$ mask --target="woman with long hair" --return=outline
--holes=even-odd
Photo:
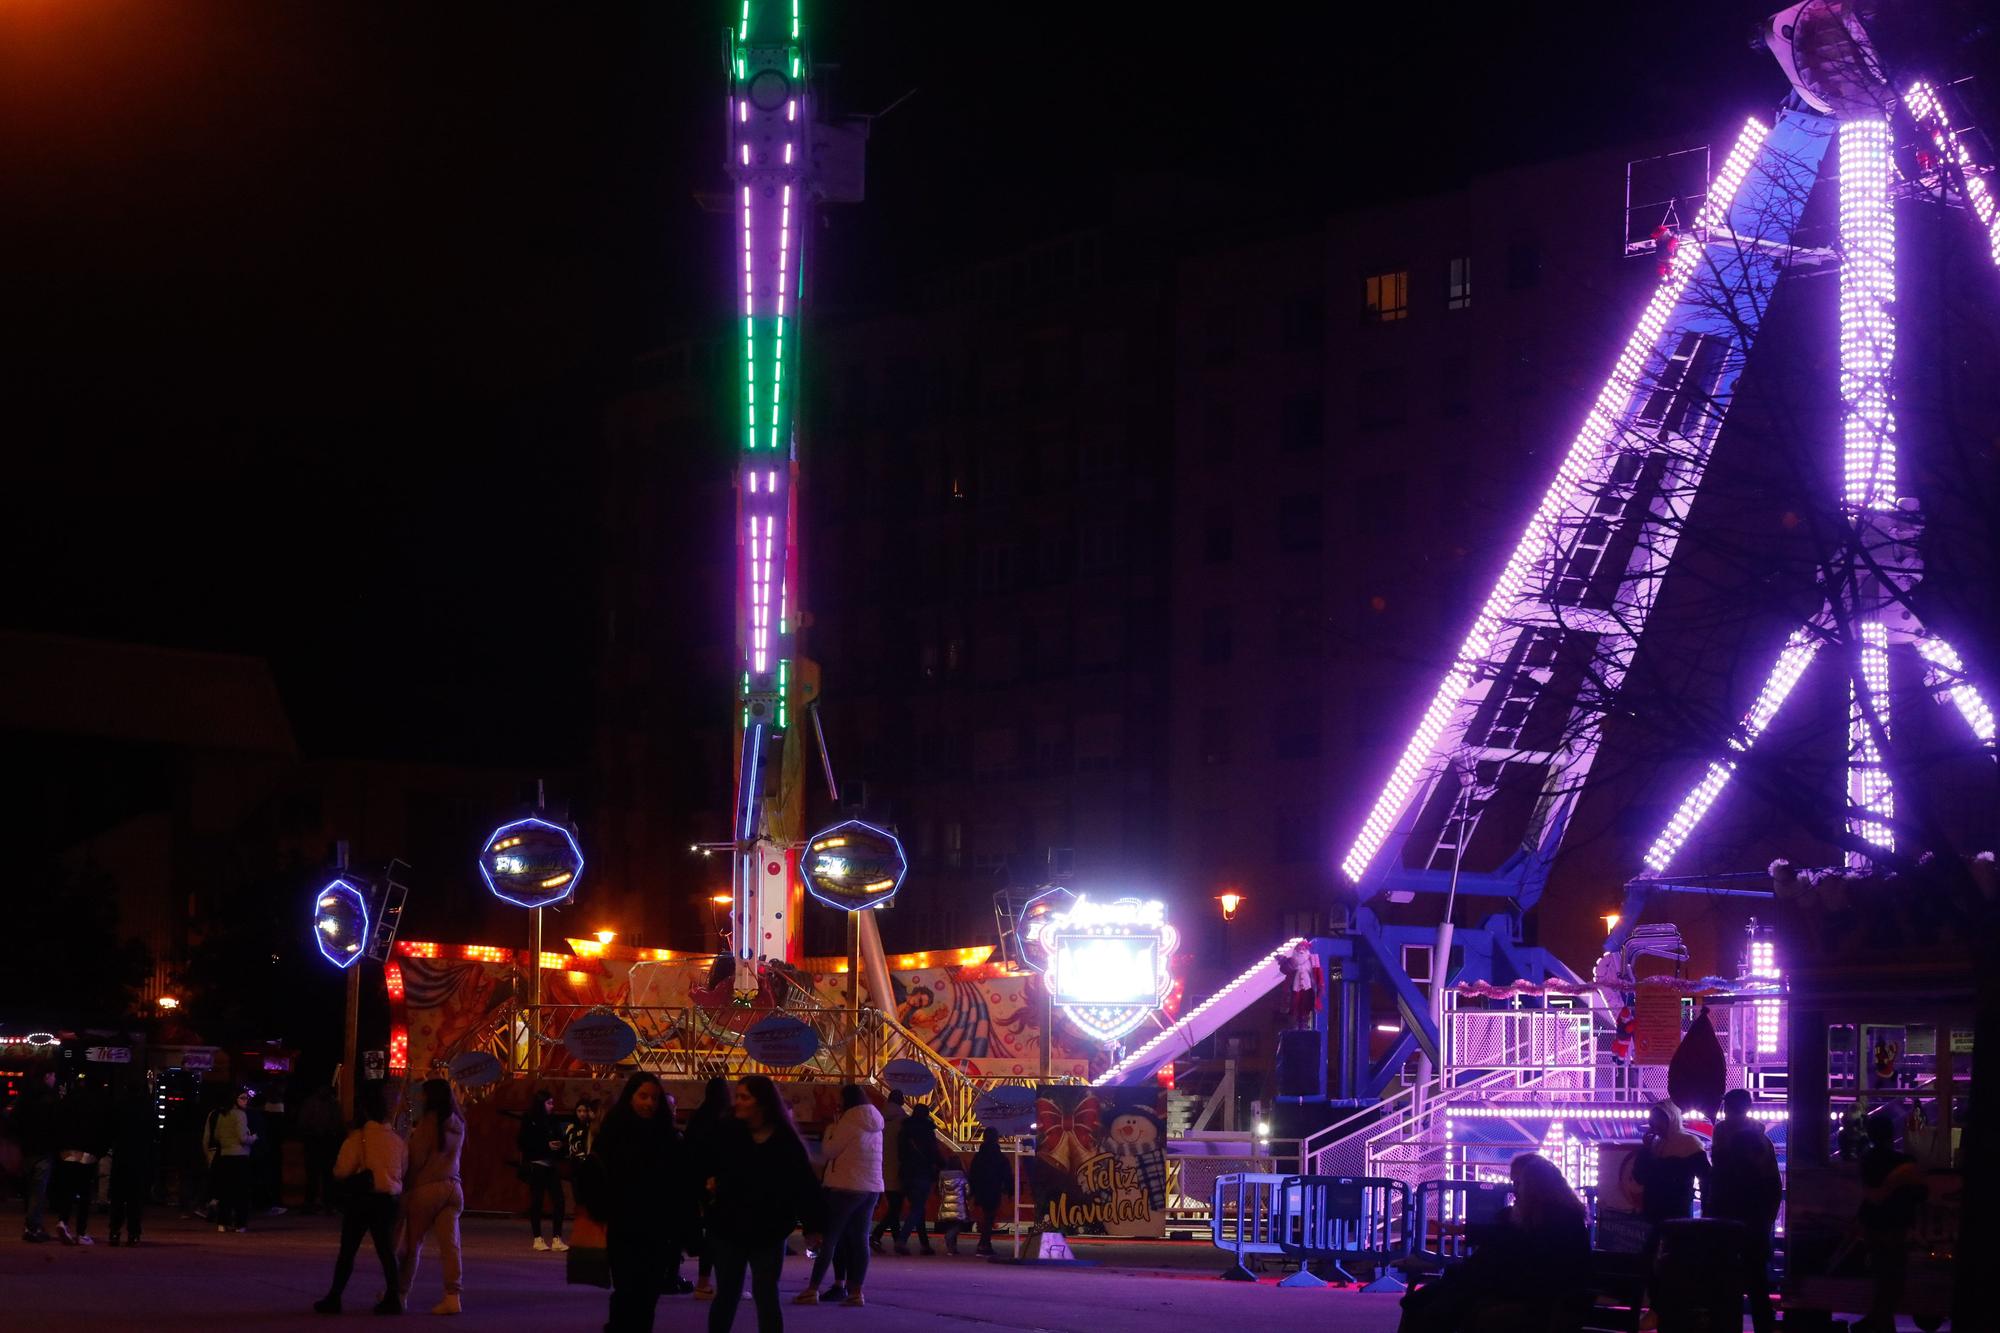
[[[684,1234],[682,1140],[673,1122],[672,1103],[657,1075],[642,1070],[631,1075],[596,1135],[592,1158],[578,1174],[579,1205],[604,1222],[612,1285],[608,1333],[651,1329],[662,1288],[677,1264]]]
[[[564,1217],[564,1197],[559,1165],[567,1155],[565,1136],[556,1116],[556,1095],[548,1089],[537,1089],[530,1098],[528,1109],[522,1113],[517,1139],[521,1176],[529,1190],[529,1213],[533,1250],[563,1252],[569,1249],[562,1236]],[[553,1212],[550,1239],[543,1239],[542,1228],[545,1202]]]
[[[750,1273],[760,1333],[782,1333],[782,1309],[778,1287],[787,1236],[802,1223],[815,1249],[823,1226],[819,1185],[789,1110],[768,1077],[752,1074],[738,1084],[733,1100],[734,1121],[720,1136],[720,1150],[710,1162],[714,1199],[709,1240],[714,1259],[715,1293],[708,1320],[709,1333],[728,1333],[740,1300],[745,1271]]]
[[[806,1289],[795,1300],[805,1305],[838,1298],[851,1307],[865,1304],[863,1292],[870,1254],[867,1242],[867,1226],[882,1190],[883,1124],[882,1113],[869,1103],[859,1085],[847,1084],[841,1090],[842,1112],[822,1140],[822,1178],[826,1237],[817,1254]],[[834,1271],[835,1284],[822,1293],[818,1286],[831,1264]]]
[[[1590,1247],[1584,1206],[1556,1166],[1538,1153],[1515,1156],[1509,1169],[1515,1199],[1495,1224],[1483,1230],[1470,1257],[1439,1280],[1410,1293],[1403,1299],[1402,1333],[1450,1333],[1481,1326],[1490,1312],[1504,1308],[1513,1314],[1508,1327],[1549,1328],[1560,1304],[1577,1300],[1589,1277]]]
[[[406,1306],[427,1232],[435,1235],[443,1267],[443,1298],[432,1314],[462,1314],[462,1262],[459,1223],[464,1205],[459,1169],[466,1127],[447,1079],[432,1078],[422,1084],[423,1108],[408,1140],[408,1169],[403,1196],[403,1229],[398,1261],[400,1299]]]
[[[1002,1199],[1012,1192],[1012,1173],[1001,1148],[998,1132],[990,1126],[984,1130],[982,1139],[968,1170],[968,1181],[972,1201],[979,1211],[979,1239],[975,1254],[991,1256],[994,1252],[992,1241]]]
[[[383,1089],[379,1082],[363,1082],[356,1091],[356,1124],[341,1145],[332,1176],[345,1186],[340,1246],[329,1293],[312,1307],[320,1314],[338,1314],[363,1235],[370,1237],[384,1272],[384,1294],[374,1308],[377,1314],[397,1314],[403,1312],[393,1235],[407,1157],[404,1141],[389,1127]]]
[[[726,1078],[712,1077],[705,1083],[703,1100],[689,1116],[684,1138],[685,1160],[691,1165],[682,1186],[686,1207],[693,1221],[689,1242],[698,1250],[697,1278],[693,1293],[698,1301],[713,1298],[712,1248],[706,1241],[710,1209],[707,1186],[709,1164],[713,1161],[719,1135],[733,1118],[730,1089]]]

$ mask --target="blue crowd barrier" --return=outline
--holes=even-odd
[[[1412,1195],[1406,1183],[1391,1178],[1283,1175],[1242,1173],[1218,1177],[1213,1197],[1212,1240],[1217,1247],[1235,1253],[1236,1263],[1224,1276],[1237,1280],[1255,1280],[1244,1261],[1246,1255],[1274,1254],[1299,1262],[1300,1269],[1279,1284],[1292,1287],[1322,1287],[1328,1283],[1310,1271],[1310,1263],[1331,1263],[1341,1280],[1356,1281],[1345,1265],[1363,1262],[1375,1266],[1378,1275],[1363,1290],[1400,1290],[1403,1283],[1390,1272],[1389,1265],[1408,1253]]]

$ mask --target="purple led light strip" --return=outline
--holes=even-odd
[[[1713,185],[1697,224],[1697,233],[1677,249],[1671,270],[1649,302],[1601,392],[1445,676],[1340,866],[1349,879],[1357,882],[1368,869],[1424,773],[1433,766],[1444,730],[1490,653],[1532,570],[1557,539],[1559,521],[1608,440],[1614,439],[1667,322],[1703,257],[1702,232],[1726,220],[1738,191],[1770,129],[1754,119],[1747,124]]]

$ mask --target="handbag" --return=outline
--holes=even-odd
[[[566,1282],[573,1285],[588,1285],[607,1289],[612,1285],[605,1225],[588,1212],[579,1210],[573,1220],[565,1268]]]

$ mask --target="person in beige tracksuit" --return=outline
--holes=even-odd
[[[459,1223],[464,1204],[460,1178],[460,1163],[465,1127],[447,1079],[429,1079],[423,1085],[423,1109],[408,1139],[408,1168],[402,1198],[403,1226],[397,1264],[401,1299],[407,1305],[426,1233],[434,1233],[443,1264],[444,1296],[432,1314],[462,1313],[462,1266]]]

